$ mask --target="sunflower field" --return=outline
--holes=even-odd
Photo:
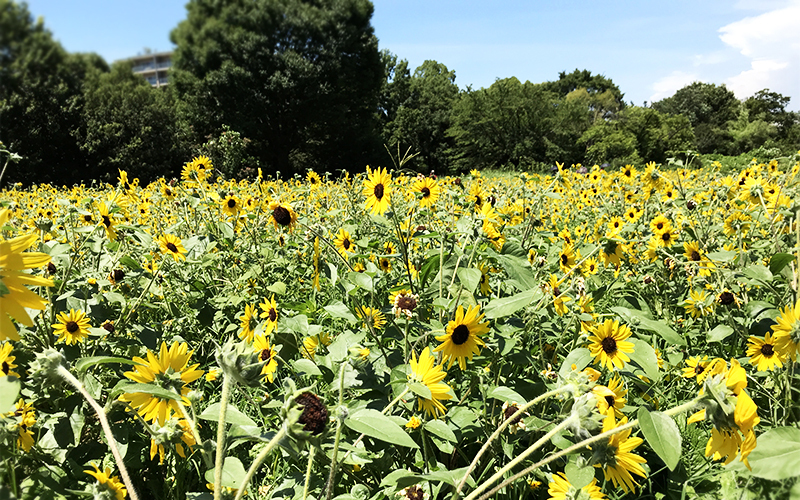
[[[9,187],[0,192],[0,498],[193,499],[435,499],[800,498],[800,223],[800,153],[766,162],[755,160],[732,172],[650,164],[613,170],[558,165],[552,175],[471,173],[452,177],[421,176],[397,166],[337,177],[312,172],[287,180],[264,177],[237,182],[216,176],[211,158],[200,156],[185,164],[181,177],[145,185],[121,170],[116,185]]]

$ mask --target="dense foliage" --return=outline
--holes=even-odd
[[[114,184],[59,189],[48,185],[0,191],[0,497],[65,497],[191,499],[225,498],[368,499],[509,499],[622,498],[783,499],[800,490],[800,379],[796,367],[800,346],[800,292],[798,288],[800,154],[763,163],[753,159],[727,175],[719,167],[673,170],[653,163],[616,170],[561,168],[553,175],[434,177],[377,169],[333,180],[312,171],[287,181],[261,177],[239,182],[219,178],[207,156],[187,162],[177,183],[163,179],[146,185],[121,170]]]

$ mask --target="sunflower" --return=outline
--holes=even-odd
[[[749,337],[748,342],[747,355],[750,356],[750,363],[757,367],[757,371],[773,371],[776,367],[781,368],[786,357],[776,348],[776,343],[771,333],[767,331],[763,340],[754,336]]]
[[[369,307],[356,307],[356,315],[364,321],[365,327],[369,328],[370,323],[373,329],[378,330],[384,326],[386,322],[385,316],[380,310]]]
[[[111,209],[111,207],[104,202],[101,202],[98,206],[98,210],[101,222],[108,239],[112,241],[116,240],[117,235],[116,230],[114,227],[115,222],[114,218],[114,214]]]
[[[307,337],[303,340],[302,345],[301,353],[304,358],[313,359],[319,346],[326,346],[331,344],[331,338],[327,332],[323,332],[318,334]]]
[[[563,472],[552,475],[552,480],[548,486],[548,492],[550,496],[548,500],[570,500],[580,498],[587,498],[590,500],[603,500],[606,498],[597,484],[597,479],[594,477],[590,483],[579,490],[572,486]]]
[[[625,222],[622,218],[618,216],[614,216],[608,223],[608,229],[606,235],[608,237],[613,237],[617,236],[621,232]]]
[[[157,434],[168,434],[170,437],[169,442],[174,444],[179,457],[186,458],[186,453],[183,446],[180,441],[184,443],[190,448],[197,444],[191,431],[190,425],[185,419],[170,419],[165,426],[155,430]],[[163,442],[156,442],[156,439],[151,439],[150,456],[150,460],[154,460],[155,456],[159,454],[159,465],[163,465],[165,453],[165,448]],[[175,435],[180,432],[179,437]]]
[[[285,229],[289,232],[293,231],[296,225],[297,215],[290,205],[275,201],[271,201],[268,206],[269,209],[272,213],[272,221],[276,230],[279,230],[281,227]]]
[[[85,473],[95,478],[99,482],[95,487],[98,494],[98,498],[114,498],[117,500],[124,500],[127,494],[127,491],[124,485],[117,477],[112,475],[110,467],[101,472],[97,465],[91,464],[95,471],[85,469]]]
[[[193,159],[192,163],[194,170],[197,174],[197,180],[200,182],[204,182],[210,174],[213,169],[213,165],[211,159],[206,156],[202,155]]]
[[[269,300],[265,299],[259,305],[263,312],[260,314],[260,318],[267,320],[264,328],[264,334],[268,335],[276,330],[278,317],[277,305],[274,298],[274,293]]]
[[[188,365],[193,351],[188,351],[188,343],[180,343],[176,341],[168,348],[166,342],[162,342],[158,356],[151,351],[147,350],[147,360],[137,357],[133,357],[133,361],[137,363],[133,371],[123,373],[129,379],[142,384],[149,384],[153,383],[167,390],[172,390],[181,395],[182,403],[186,406],[190,405],[186,396],[189,391],[188,384],[203,376],[204,371],[196,369],[200,364]],[[171,399],[163,399],[147,393],[124,393],[118,398],[122,401],[129,402],[132,407],[138,410],[139,415],[147,421],[153,422],[157,420],[162,427],[173,411],[180,414],[179,400]]]
[[[559,266],[562,272],[566,273],[570,271],[575,264],[577,259],[580,259],[580,252],[574,249],[573,245],[565,243],[559,255]]]
[[[14,364],[15,356],[10,356],[13,349],[13,344],[4,342],[0,351],[0,377],[12,376],[19,378],[19,375],[12,370],[18,366]]]
[[[626,492],[632,492],[638,484],[632,479],[631,471],[641,477],[646,477],[646,473],[641,464],[646,463],[645,459],[631,451],[643,443],[643,438],[630,437],[631,428],[610,436],[606,445],[598,446],[595,452],[595,457],[599,457],[600,464],[597,465],[602,467],[606,481],[611,480],[616,488],[620,488]],[[611,431],[618,426],[612,413],[604,419],[603,432]],[[627,423],[627,417],[623,417],[619,422],[619,427]]]
[[[621,410],[625,405],[626,401],[625,397],[628,391],[624,387],[622,381],[619,377],[615,376],[609,382],[607,387],[598,385],[593,388],[592,391],[596,398],[598,411],[604,415],[613,414],[617,417],[623,417]]]
[[[421,208],[425,208],[432,207],[436,202],[440,196],[441,188],[435,180],[429,177],[423,177],[417,179],[411,187],[411,191],[417,194]]]
[[[448,400],[452,398],[450,386],[443,382],[446,375],[442,365],[435,365],[435,358],[427,346],[422,352],[418,360],[415,352],[412,352],[412,358],[410,362],[410,372],[407,377],[410,382],[419,383],[427,387],[431,394],[431,399],[425,398],[420,396],[418,400],[419,409],[436,418],[446,412],[446,408],[439,400]]]
[[[24,252],[38,241],[39,237],[35,233],[0,241],[0,340],[10,339],[15,340],[21,339],[11,318],[28,327],[33,327],[34,324],[26,309],[44,310],[48,302],[27,288],[25,285],[40,286],[53,286],[53,282],[48,279],[29,275],[22,271],[47,265],[51,259],[49,255],[39,252]],[[10,213],[9,209],[0,210],[0,227],[6,226]]]
[[[698,384],[702,385],[703,381],[710,371],[710,367],[716,360],[709,361],[707,356],[703,356],[703,358],[694,357],[690,357],[686,362],[687,367],[683,369],[682,377],[687,378],[696,378]]]
[[[317,173],[310,169],[307,174],[306,179],[308,183],[312,190],[315,189],[321,185],[321,177]]]
[[[392,180],[391,175],[387,174],[386,169],[381,170],[380,167],[373,171],[367,166],[367,178],[363,182],[363,195],[367,197],[366,204],[366,208],[371,210],[372,214],[382,214],[389,208]]]
[[[35,411],[32,403],[25,403],[21,397],[17,403],[14,411],[7,413],[1,416],[14,418],[16,422],[16,429],[18,433],[16,444],[18,448],[26,452],[30,451],[34,443],[34,435],[31,429],[36,423]],[[13,432],[13,428],[8,431]]]
[[[621,260],[625,252],[626,248],[622,242],[615,239],[606,239],[600,251],[600,258],[606,266],[613,266],[617,269],[619,269],[621,265]]]
[[[76,311],[72,308],[69,313],[61,312],[57,317],[59,323],[51,325],[54,329],[54,334],[58,335],[57,343],[63,341],[68,345],[76,344],[82,342],[84,338],[88,336],[90,326],[90,321],[83,311]]]
[[[584,262],[581,268],[581,273],[585,275],[593,275],[598,273],[598,263],[596,258],[592,257]]]
[[[466,358],[472,360],[473,354],[480,354],[480,346],[486,345],[479,336],[489,332],[488,322],[481,323],[483,316],[478,306],[469,306],[465,314],[463,306],[459,305],[456,314],[455,319],[449,322],[444,335],[435,337],[437,341],[444,342],[433,350],[436,352],[443,352],[443,361],[449,361],[448,370],[452,365],[453,361],[457,359],[461,370],[466,370]]]
[[[241,202],[234,194],[230,194],[222,200],[221,204],[223,212],[231,216],[236,216],[241,208]]]
[[[488,296],[492,291],[489,283],[488,268],[485,262],[478,265],[478,270],[480,270],[481,274],[479,283],[480,287],[480,293],[485,296]]]
[[[392,268],[390,259],[386,257],[380,257],[379,260],[379,266],[381,270],[385,273],[390,273]]]
[[[240,319],[241,330],[238,335],[239,338],[247,342],[251,342],[253,339],[254,331],[256,326],[255,311],[255,307],[251,304],[247,304],[244,312]]]
[[[562,293],[559,287],[561,281],[559,281],[556,275],[552,274],[551,273],[548,287],[553,296],[553,304],[558,315],[563,316],[567,311],[566,303],[572,300],[572,298]]]
[[[185,256],[187,251],[184,247],[180,238],[174,235],[168,234],[163,234],[158,239],[160,249],[163,254],[171,256],[177,262],[181,260],[185,260]]]
[[[355,246],[348,231],[341,227],[338,232],[334,241],[334,245],[337,249],[341,255],[347,258],[349,253],[355,252]]]
[[[597,325],[592,327],[588,339],[590,343],[588,347],[596,362],[612,371],[615,366],[619,369],[623,368],[625,363],[631,360],[626,353],[630,353],[634,352],[634,344],[625,340],[631,335],[630,329],[625,325],[611,319],[606,319],[602,325]]]
[[[274,379],[274,374],[277,368],[278,364],[275,351],[270,345],[269,340],[267,335],[255,335],[254,340],[253,347],[255,351],[259,353],[259,361],[264,363],[261,373],[264,377],[264,379],[272,383]]]
[[[777,324],[772,326],[776,348],[785,356],[789,356],[793,362],[796,361],[797,355],[800,350],[800,300],[793,306],[789,305],[782,309],[780,314],[776,319]]]
[[[690,297],[685,300],[684,307],[688,313],[689,313],[695,318],[712,314],[715,298],[704,290],[697,291],[693,290],[690,290]]]
[[[650,229],[655,235],[659,235],[666,231],[669,231],[672,227],[671,221],[662,214],[658,214],[650,223]]]
[[[678,232],[671,228],[654,237],[660,247],[668,248],[677,242]]]

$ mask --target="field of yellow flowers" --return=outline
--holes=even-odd
[[[216,178],[211,158],[200,156],[185,165],[180,178],[144,185],[123,170],[116,185],[64,188],[43,185],[0,190],[0,498],[192,499],[285,498],[327,500],[432,499],[800,498],[800,277],[800,154],[763,163],[756,160],[727,175],[717,167],[687,170],[650,164],[613,170],[558,165],[552,175],[470,175],[440,178],[381,168],[335,178],[314,173],[288,180],[265,178],[237,182]]]

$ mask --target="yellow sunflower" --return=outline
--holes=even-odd
[[[489,281],[488,270],[488,266],[484,263],[479,263],[478,268],[481,272],[480,282],[479,283],[480,287],[480,291],[482,295],[487,296],[492,292]]]
[[[269,300],[264,299],[260,305],[259,305],[263,312],[260,314],[260,318],[267,320],[264,329],[265,336],[276,330],[278,317],[277,305],[274,298],[274,293]]]
[[[321,177],[317,173],[310,169],[307,174],[306,179],[308,183],[312,190],[320,186],[322,182]]]
[[[231,216],[236,216],[239,212],[241,208],[241,203],[239,199],[234,195],[230,194],[221,201],[221,205],[223,212]]]
[[[71,309],[69,313],[61,312],[57,317],[58,323],[51,325],[54,329],[54,334],[58,335],[57,343],[63,341],[68,345],[76,344],[82,342],[84,338],[88,336],[90,326],[90,321],[83,311],[76,311]]]
[[[370,323],[374,329],[377,330],[382,328],[386,322],[385,315],[380,310],[369,307],[358,307],[356,310],[356,315],[364,321],[366,327],[369,328]]]
[[[598,385],[593,388],[592,391],[596,398],[598,411],[604,415],[613,414],[617,417],[623,417],[621,410],[625,405],[626,401],[625,397],[628,391],[625,389],[621,379],[615,375],[609,382],[607,387]]]
[[[264,375],[264,379],[272,383],[274,379],[274,374],[277,369],[278,365],[275,352],[269,342],[269,339],[267,335],[256,335],[254,339],[253,347],[255,351],[259,353],[259,360],[265,363],[260,374]]]
[[[669,231],[672,227],[671,221],[662,214],[658,214],[650,223],[650,229],[655,235],[659,235],[666,231]]]
[[[158,239],[160,249],[163,254],[171,256],[177,262],[185,259],[187,251],[184,247],[180,238],[174,235],[168,234],[163,234]]]
[[[16,358],[10,355],[13,349],[13,344],[4,342],[0,351],[0,377],[11,376],[19,378],[19,374],[18,374],[12,370],[18,366],[14,362]]]
[[[488,322],[481,322],[484,315],[480,311],[479,306],[469,306],[465,314],[463,306],[459,305],[454,319],[448,323],[445,334],[435,338],[443,343],[434,349],[434,352],[443,352],[443,362],[448,361],[448,370],[452,365],[454,360],[458,360],[461,370],[466,370],[466,358],[472,361],[473,354],[480,354],[480,346],[486,345],[479,336],[489,332]]]
[[[240,319],[241,330],[238,335],[239,338],[247,342],[251,342],[253,339],[254,331],[257,324],[255,317],[255,307],[251,304],[247,304],[244,312]]]
[[[340,228],[338,232],[334,241],[334,245],[337,249],[341,255],[347,258],[349,254],[355,252],[355,245],[351,238],[350,233],[343,228]]]
[[[715,301],[715,297],[704,290],[697,291],[693,290],[690,290],[690,297],[685,300],[684,307],[688,313],[689,313],[695,318],[712,314]]]
[[[563,471],[552,475],[552,480],[548,486],[548,492],[550,496],[548,500],[570,500],[580,498],[587,498],[590,500],[603,500],[606,498],[597,484],[597,479],[593,478],[591,482],[579,491],[569,482]]]
[[[51,259],[49,255],[39,252],[24,252],[38,241],[38,237],[35,233],[0,241],[0,340],[10,339],[15,340],[21,339],[11,318],[28,327],[33,327],[34,324],[26,309],[44,310],[48,302],[26,287],[26,285],[37,286],[53,286],[53,282],[48,279],[29,275],[22,271],[47,265]],[[0,212],[0,227],[5,226],[10,214],[9,210],[3,208]]]
[[[271,215],[273,224],[276,230],[283,228],[290,232],[294,231],[297,219],[297,215],[291,206],[287,204],[275,201],[271,201],[268,206],[269,210],[272,212]]]
[[[17,431],[18,435],[16,443],[18,448],[26,452],[29,452],[35,442],[32,428],[36,423],[35,411],[32,403],[25,403],[21,397],[16,404],[14,411],[5,414],[2,416],[13,418],[16,423],[16,429],[9,429],[10,432]]]
[[[203,376],[203,371],[197,369],[199,363],[189,366],[189,360],[193,352],[188,350],[188,344],[175,342],[168,348],[166,342],[162,342],[158,357],[151,351],[147,350],[147,360],[134,356],[132,360],[138,364],[133,371],[123,373],[127,378],[136,382],[144,384],[154,383],[167,390],[171,389],[181,396],[182,403],[188,407],[189,401],[185,396],[189,391],[188,384]],[[147,421],[153,422],[157,420],[162,427],[173,412],[181,413],[178,400],[170,399],[162,399],[152,394],[140,393],[125,393],[118,398],[129,403]]]
[[[596,453],[605,459],[605,463],[601,463],[606,481],[611,480],[616,488],[620,488],[626,492],[632,492],[638,484],[632,478],[631,471],[641,477],[646,477],[646,473],[641,464],[646,463],[645,459],[631,451],[643,443],[643,438],[630,437],[631,428],[610,436],[604,452]],[[618,426],[612,413],[604,419],[603,432],[609,431]],[[619,422],[619,427],[627,423],[627,417],[623,417]]]
[[[387,173],[385,167],[383,170],[379,167],[373,171],[367,165],[367,178],[363,182],[363,195],[367,197],[366,204],[366,208],[371,210],[372,214],[382,214],[389,208],[390,200],[392,177]]]
[[[772,326],[776,348],[785,356],[789,356],[793,362],[796,361],[797,355],[800,350],[800,300],[793,306],[789,305],[782,309],[780,314],[776,319],[777,324]]]
[[[592,327],[588,339],[590,343],[588,347],[596,362],[610,370],[615,368],[622,369],[625,363],[631,360],[626,353],[630,353],[634,352],[634,344],[625,340],[631,335],[630,329],[625,325],[611,319],[606,319],[602,325],[597,325]]]
[[[440,196],[441,188],[435,180],[429,177],[423,177],[417,179],[411,187],[411,191],[417,194],[421,208],[425,208],[432,207],[436,202]]]
[[[708,360],[708,356],[703,356],[702,358],[696,357],[690,357],[686,362],[687,367],[683,368],[682,375],[685,378],[696,378],[697,384],[702,385],[703,381],[710,371],[711,366],[716,362],[716,359],[712,360]]]
[[[435,358],[427,346],[420,355],[419,360],[417,358],[416,353],[412,353],[412,358],[410,362],[411,372],[408,376],[409,381],[422,384],[430,390],[431,394],[431,399],[425,398],[419,396],[418,403],[418,408],[424,411],[435,418],[445,413],[446,409],[441,400],[448,400],[452,398],[450,386],[443,382],[446,375],[442,365],[435,365]]]
[[[750,356],[750,363],[757,367],[757,371],[773,371],[776,367],[781,369],[785,358],[776,347],[776,343],[770,332],[766,332],[763,340],[754,336],[749,337],[748,342],[747,355]]]
[[[93,470],[84,470],[85,473],[95,478],[99,482],[96,486],[97,490],[101,497],[106,498],[114,498],[117,500],[124,500],[127,494],[127,491],[124,485],[117,477],[112,475],[110,467],[101,472],[97,465],[92,463]]]

